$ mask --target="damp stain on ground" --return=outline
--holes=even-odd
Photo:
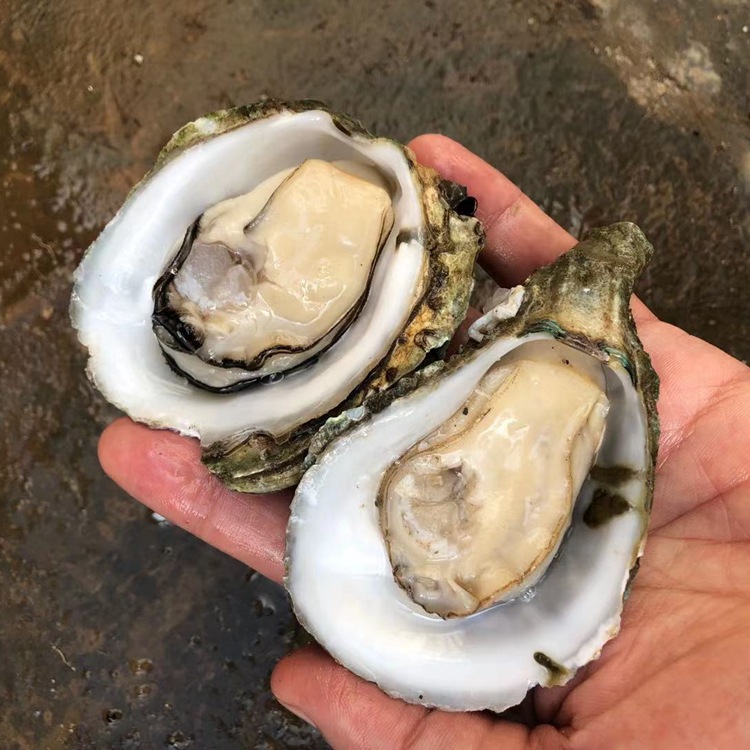
[[[12,750],[112,748],[324,748],[325,741],[275,703],[268,687],[271,668],[300,638],[282,590],[166,523],[159,523],[105,479],[96,461],[97,434],[116,414],[85,381],[85,359],[67,322],[71,275],[84,250],[177,127],[204,113],[268,96],[320,99],[359,118],[373,131],[405,140],[427,130],[448,133],[503,170],[572,233],[626,218],[642,226],[658,250],[638,292],[660,316],[750,362],[750,318],[746,290],[750,285],[750,116],[747,94],[750,77],[750,19],[741,2],[653,3],[646,0],[595,0],[487,3],[480,18],[469,0],[343,5],[332,0],[257,4],[192,0],[176,5],[92,0],[0,1],[0,381],[0,458],[3,468],[0,516],[0,746]]]

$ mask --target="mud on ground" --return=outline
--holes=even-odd
[[[84,377],[84,358],[66,319],[71,273],[85,249],[176,127],[206,112],[272,95],[284,98],[313,97],[357,116],[372,130],[404,140],[427,130],[449,134],[494,163],[572,232],[624,218],[642,225],[659,251],[638,291],[660,316],[750,361],[750,199],[750,11],[744,0],[579,0],[575,2],[396,2],[257,2],[186,0],[178,4],[126,0],[0,0],[0,383],[0,458],[4,478],[0,503],[0,746],[13,750],[77,748],[323,748],[324,742],[275,703],[268,689],[269,670],[298,637],[283,592],[239,564],[167,525],[157,523],[103,476],[96,461],[97,435],[115,413],[94,392]]]

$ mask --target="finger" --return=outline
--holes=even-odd
[[[466,317],[455,331],[446,351],[447,357],[457,353],[467,341],[469,337],[468,335],[471,325],[480,317],[482,313],[474,307],[469,307]]]
[[[708,538],[713,534],[727,542],[742,528],[743,488],[747,486],[749,473],[745,450],[750,434],[747,426],[750,415],[750,370],[746,365],[710,344],[665,323],[656,321],[642,326],[640,333],[647,351],[651,352],[653,364],[660,378],[659,410],[661,435],[655,498],[651,520],[651,531],[659,530],[701,508],[701,513],[689,517],[699,528],[677,525],[671,533],[678,532],[688,538]]]
[[[501,747],[507,750],[528,747],[530,732],[523,726],[491,718],[486,714],[457,714],[423,708],[388,697],[373,684],[358,678],[336,663],[317,646],[300,650],[284,659],[276,668],[272,676],[271,687],[278,700],[291,711],[318,728],[335,750],[354,748],[364,750],[409,748],[413,750],[480,750]],[[561,747],[561,737],[553,728],[547,726],[534,735],[539,748]]]
[[[168,431],[157,431],[123,418],[117,420],[104,431],[99,442],[99,459],[105,472],[129,494],[175,524],[234,557],[275,581],[281,581],[283,574],[283,555],[290,493],[277,493],[266,495],[245,495],[228,490],[200,461],[200,448],[197,442]]]
[[[416,154],[418,161],[437,170],[443,177],[465,186],[478,202],[477,216],[485,227],[488,249],[482,260],[489,273],[506,285],[521,283],[535,269],[550,262],[575,244],[574,238],[548,216],[512,182],[489,164],[453,140],[442,135],[423,135],[413,140],[409,145]]]
[[[504,175],[479,157],[449,138],[439,135],[425,135],[415,138],[409,145],[415,153],[419,162],[435,169],[445,178],[466,186],[469,192],[478,202],[477,216],[484,226],[487,237],[487,246],[481,257],[482,264],[494,279],[503,286],[511,286],[522,282],[536,269],[551,262],[576,244],[576,240],[553,220]],[[654,319],[653,314],[635,297],[632,303],[636,320]]]

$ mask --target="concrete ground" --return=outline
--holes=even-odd
[[[271,95],[284,98],[315,97],[356,116],[374,131],[404,140],[427,130],[450,134],[499,167],[574,234],[592,225],[628,218],[642,225],[658,250],[639,292],[660,316],[750,361],[750,10],[745,0],[636,0],[399,2],[184,0],[178,4],[127,0],[0,0],[0,383],[0,459],[4,477],[0,502],[0,747],[9,750],[109,748],[323,748],[323,740],[276,705],[268,689],[269,671],[299,635],[281,590],[173,527],[157,523],[102,475],[96,460],[96,437],[115,412],[94,392],[84,376],[84,355],[67,323],[70,277],[84,249],[144,172],[173,129],[205,112]]]

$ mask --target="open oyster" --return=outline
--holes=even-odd
[[[389,693],[410,701],[452,710],[503,709],[520,702],[531,686],[562,684],[599,653],[603,645],[617,633],[624,599],[642,552],[651,502],[658,435],[656,404],[658,381],[636,335],[628,306],[633,286],[653,250],[635,225],[621,224],[593,231],[585,241],[508,294],[470,329],[473,343],[446,364],[438,363],[328,423],[311,445],[312,465],[295,494],[287,537],[287,586],[300,621],[337,660]]]
[[[325,419],[392,385],[422,362],[428,352],[445,344],[465,315],[472,284],[471,270],[483,236],[466,191],[416,163],[410,151],[396,142],[371,136],[358,123],[315,102],[267,102],[211,114],[181,129],[162,152],[154,169],[136,188],[84,258],[76,274],[71,316],[89,353],[89,374],[106,397],[136,420],[201,438],[206,463],[230,486],[245,491],[269,491],[297,482],[310,438]]]

